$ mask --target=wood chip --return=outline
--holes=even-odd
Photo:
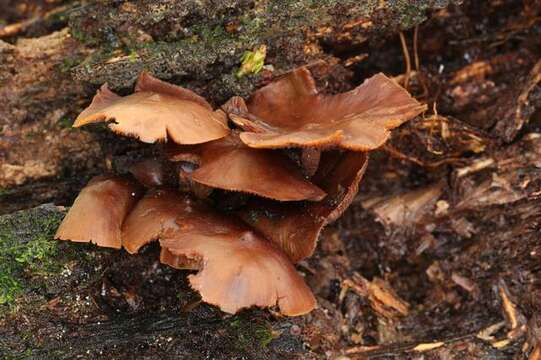
[[[481,159],[477,160],[470,165],[462,168],[457,169],[456,172],[457,178],[460,178],[465,176],[482,170],[495,164],[495,163],[494,159],[490,158],[484,158],[486,159]]]
[[[498,349],[505,347],[509,345],[511,341],[510,339],[502,339],[504,340],[497,341],[492,343],[492,346]]]
[[[409,314],[410,305],[399,297],[385,280],[376,277],[371,281],[369,281],[357,273],[353,275],[353,279],[348,279],[343,281],[341,296],[345,296],[344,288],[350,288],[362,297],[367,297],[373,310],[379,314],[391,319],[397,316],[405,316]]]
[[[490,342],[492,342],[496,339],[492,335],[501,329],[505,326],[505,322],[504,321],[488,326],[487,328],[483,329],[476,334],[476,337],[482,340]]]
[[[429,351],[440,347],[445,345],[445,343],[443,342],[436,342],[434,343],[423,343],[418,345],[414,347],[411,351],[422,352]]]
[[[380,345],[373,345],[371,346],[357,346],[350,348],[345,351],[347,355],[348,354],[351,354],[368,352],[373,351],[380,349]]]

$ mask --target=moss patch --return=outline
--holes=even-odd
[[[270,324],[263,321],[254,322],[253,319],[248,319],[241,315],[237,315],[232,318],[229,324],[232,331],[235,335],[237,340],[236,345],[240,351],[246,351],[253,347],[264,348],[276,337],[272,330]]]
[[[58,243],[51,240],[54,233],[62,218],[62,213],[55,207],[51,205],[44,205],[26,212],[0,217],[0,304],[11,304],[27,287],[32,287],[33,279],[44,277],[61,270],[61,265],[56,259],[58,252]]]

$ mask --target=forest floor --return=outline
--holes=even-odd
[[[21,1],[0,0],[0,27],[0,325],[0,359],[134,359],[242,359],[307,358],[356,359],[541,359],[541,6],[538,1],[427,1],[423,8],[412,8],[407,18],[403,8],[380,11],[355,8],[349,0],[338,6],[332,1],[313,2],[316,9],[340,26],[323,26],[303,8],[297,23],[285,22],[282,11],[296,12],[269,7],[274,13],[261,15],[256,1],[219,1],[215,12],[198,8],[200,1],[162,0],[160,9],[146,1],[133,2]],[[249,309],[231,317],[201,302],[188,285],[186,273],[159,264],[157,246],[149,246],[138,256],[92,246],[51,241],[65,210],[89,178],[119,164],[142,146],[135,141],[116,138],[106,131],[70,129],[74,116],[89,103],[91,95],[104,80],[121,92],[127,92],[136,73],[144,67],[173,82],[193,88],[218,105],[234,93],[244,95],[279,73],[308,62],[322,92],[333,93],[351,89],[378,71],[394,77],[430,110],[394,131],[391,142],[373,153],[358,196],[343,217],[323,231],[315,255],[297,265],[318,298],[318,308],[308,315],[288,319],[268,310]],[[269,50],[262,73],[235,78],[243,51],[254,47],[263,38]],[[243,17],[280,22],[280,30],[271,36]],[[246,35],[230,34],[238,26],[246,28]],[[184,3],[183,11],[166,5]],[[199,23],[207,20],[211,33]],[[191,57],[181,52],[190,45]]]

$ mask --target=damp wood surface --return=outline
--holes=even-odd
[[[0,214],[0,359],[182,358],[251,359],[541,359],[541,5],[536,1],[305,1],[189,0],[134,1],[1,1],[0,24]],[[148,146],[112,135],[103,127],[71,129],[74,120],[104,81],[118,94],[128,95],[140,70],[195,91],[217,107],[233,95],[246,96],[278,75],[307,63],[321,92],[328,95],[352,89],[379,71],[396,80],[428,107],[428,111],[392,132],[392,139],[372,156],[358,195],[343,217],[323,231],[315,255],[297,265],[316,295],[320,307],[304,317],[285,318],[264,310],[247,310],[231,317],[204,303],[189,288],[187,273],[158,264],[159,247],[150,245],[138,256],[87,245],[52,242],[52,237],[67,207],[90,178],[109,170],[122,171],[137,153],[154,151]]]

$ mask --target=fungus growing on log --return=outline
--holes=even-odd
[[[171,189],[153,189],[146,193],[127,217],[122,226],[122,246],[131,254],[137,253],[141,247],[153,241],[158,239],[163,232],[169,231],[178,227],[175,221],[179,212],[187,211],[184,209],[191,204],[179,193]]]
[[[225,138],[215,141],[190,147],[180,146],[169,148],[168,155],[171,160],[179,160],[196,163],[199,167],[189,175],[192,180],[210,187],[233,191],[241,191],[280,201],[293,201],[306,200],[319,201],[325,197],[325,192],[304,178],[298,168],[285,156],[276,152],[265,150],[252,149],[243,144],[236,135],[233,134]]]
[[[211,106],[203,98],[189,90],[163,82],[146,73],[142,73],[137,81],[134,94],[123,97],[119,96],[109,90],[105,83],[93,99],[91,104],[77,118],[73,126],[78,127],[91,123],[111,121],[108,126],[114,132],[123,135],[137,137],[141,142],[152,143],[159,141],[167,141],[168,136],[173,141],[179,144],[197,144],[225,137],[229,132],[225,116],[221,110],[213,112]]]
[[[139,196],[139,187],[135,184],[120,177],[106,176],[97,176],[92,179],[80,193],[56,232],[55,239],[66,240],[77,242],[90,242],[102,247],[121,249],[121,227],[125,217],[134,206]]]
[[[233,98],[216,112],[204,99],[190,91],[158,80],[145,73],[139,77],[134,94],[124,97],[111,93],[104,84],[89,107],[78,118],[74,126],[114,119],[109,125],[114,132],[137,137],[144,142],[166,141],[168,137],[175,143],[160,148],[164,153],[156,158],[140,161],[127,169],[136,180],[148,189],[139,201],[139,185],[118,177],[97,177],[82,190],[57,232],[57,239],[90,242],[103,246],[118,248],[122,246],[133,255],[148,243],[158,240],[161,246],[160,261],[174,268],[196,270],[197,274],[188,276],[191,286],[201,294],[203,300],[231,313],[253,306],[268,307],[277,305],[281,313],[293,316],[307,313],[316,306],[316,299],[292,264],[313,254],[321,228],[339,217],[353,201],[368,161],[367,151],[379,147],[388,139],[390,130],[425,109],[403,89],[382,74],[378,74],[350,92],[331,96],[319,95],[309,71],[301,67],[255,92],[246,105],[240,97]],[[235,206],[223,206],[229,192],[243,192],[243,196],[233,195]],[[230,130],[227,125],[226,112],[238,128]],[[216,196],[208,196],[214,188],[224,190]]]
[[[266,307],[278,305],[281,313],[291,316],[304,314],[312,310],[316,304],[314,296],[297,272],[286,255],[239,220],[221,215],[204,206],[191,204],[183,212],[179,212],[177,220],[178,229],[174,231],[165,231],[159,243],[172,254],[197,261],[200,265],[198,274],[189,276],[190,285],[201,294],[203,301],[216,305],[225,312],[235,313],[241,309],[252,306]]]
[[[407,91],[381,73],[375,75],[356,88],[348,92],[335,95],[322,95],[318,93],[312,76],[306,68],[302,67],[288,73],[281,78],[256,91],[246,103],[237,96],[225,105],[224,109],[235,124],[244,130],[240,135],[241,140],[249,146],[255,148],[314,147],[322,148],[335,147],[356,151],[370,151],[383,145],[390,135],[390,130],[421,113],[427,108],[411,97]]]
[[[367,154],[362,152],[352,152],[338,153],[326,152],[323,157],[318,171],[311,180],[327,192],[327,197],[321,202],[290,204],[273,203],[259,199],[255,199],[243,209],[239,211],[239,216],[268,239],[278,245],[290,258],[294,263],[312,255],[316,246],[318,237],[323,227],[337,219],[349,206],[357,193],[359,184],[366,169],[368,158]]]

